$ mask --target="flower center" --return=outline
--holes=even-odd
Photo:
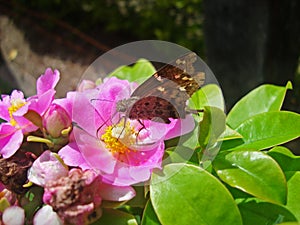
[[[122,120],[116,125],[107,127],[104,134],[101,136],[101,140],[106,143],[105,144],[107,149],[114,154],[123,154],[128,153],[133,149],[130,149],[130,146],[136,142],[137,134],[137,133],[134,128],[130,126],[130,122],[129,121],[125,123],[125,122],[126,121]]]
[[[20,108],[26,104],[26,102],[24,100],[20,99],[14,99],[10,101],[11,105],[8,109],[9,114],[10,118],[10,122],[12,126],[15,126],[17,123],[13,116],[13,113],[20,109]]]

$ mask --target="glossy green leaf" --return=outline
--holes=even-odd
[[[277,205],[270,203],[264,202],[248,201],[250,202],[245,202],[238,204],[243,220],[243,225],[258,225],[275,224],[273,225],[287,221],[297,221],[293,214],[288,210],[282,206]]]
[[[288,180],[295,172],[300,171],[300,156],[296,156],[287,148],[281,146],[277,146],[268,151],[268,155],[269,155],[276,160],[281,167],[285,174]]]
[[[287,203],[286,205],[289,210],[295,215],[299,222],[300,220],[300,166],[300,156],[296,156],[288,149],[284,147],[278,146],[280,147],[275,147],[269,151],[268,150],[268,154],[272,157],[278,162],[285,174],[287,181],[288,190],[287,197]]]
[[[240,215],[237,206],[229,192],[222,183],[208,172],[198,167],[191,165],[186,165],[177,163],[179,164],[170,164],[164,167],[162,171],[156,171],[152,176],[150,187],[150,195],[152,204],[160,222],[164,225],[181,225],[186,224],[209,225],[231,225],[233,224],[238,225],[242,224]]]
[[[161,224],[158,219],[153,208],[151,201],[148,201],[148,202],[145,207],[142,220],[141,225],[159,225]]]
[[[218,139],[218,141],[225,141],[237,139],[242,139],[242,135],[240,134],[236,131],[232,129],[228,126],[226,126],[226,128],[224,132],[222,134]]]
[[[215,145],[215,144],[220,136],[225,130],[226,126],[225,125],[226,116],[224,112],[218,108],[214,107],[206,107],[208,106],[204,107],[204,113],[202,121],[200,123],[199,138],[199,142],[200,146],[204,149],[211,146]]]
[[[290,177],[287,183],[288,185],[288,194],[287,203],[286,207],[293,213],[298,220],[299,222],[300,220],[300,171],[298,171],[294,173],[292,177]]]
[[[248,119],[238,126],[235,130],[243,136],[243,143],[239,142],[230,142],[236,145],[232,145],[223,146],[223,149],[231,150],[244,149],[249,149],[260,150],[268,148],[285,143],[299,137],[300,135],[300,115],[293,112],[283,111],[273,112],[262,113],[252,117]]]
[[[136,220],[133,215],[117,210],[111,209],[103,209],[102,215],[100,218],[100,219],[90,225],[138,225],[137,221]]]
[[[203,109],[205,105],[206,106],[210,106],[218,108],[224,111],[224,98],[221,90],[219,86],[214,84],[209,84],[203,87],[193,94],[189,102],[189,107],[193,109]]]
[[[253,151],[234,151],[226,154],[224,153],[218,155],[213,162],[213,166],[219,178],[229,185],[252,195],[258,198],[274,203],[285,204],[286,200],[286,192],[287,192],[285,176],[280,167],[274,159],[263,152]]]
[[[292,85],[289,81],[285,87],[277,86],[268,84],[260,86],[249,93],[236,103],[229,113],[227,119],[227,124],[233,129],[237,127],[252,116],[265,112],[278,111],[280,110],[287,90],[292,89]]]
[[[109,74],[109,77],[114,76],[120,79],[128,80],[130,82],[135,82],[142,83],[148,78],[156,72],[156,70],[152,64],[152,63],[145,59],[140,59],[132,66],[122,66],[118,68]]]

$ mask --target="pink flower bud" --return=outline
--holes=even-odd
[[[45,114],[43,118],[43,126],[45,129],[47,134],[48,134],[53,138],[57,138],[62,136],[61,132],[65,129],[69,128],[71,126],[71,122],[72,122],[68,114],[64,108],[59,105],[55,104],[52,104],[49,108]]]
[[[92,89],[96,87],[96,86],[95,82],[94,82],[90,80],[82,80],[77,89],[79,92],[84,92],[86,90]]]

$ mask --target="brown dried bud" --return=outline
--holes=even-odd
[[[18,152],[9,158],[0,158],[0,179],[7,189],[15,193],[20,194],[25,193],[27,189],[22,186],[27,182],[27,171],[31,166],[34,160],[34,159],[31,154],[26,153],[23,151],[19,150]]]
[[[69,172],[69,177],[63,177],[55,181],[51,181],[46,184],[43,198],[44,202],[52,206],[53,209],[65,223],[76,224],[86,224],[90,222],[92,217],[98,218],[101,214],[101,210],[99,207],[101,204],[101,197],[99,193],[98,187],[101,180],[96,177],[92,171],[83,171],[78,169],[74,169]]]

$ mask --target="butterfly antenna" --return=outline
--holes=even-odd
[[[205,111],[202,109],[188,109],[190,108],[186,109],[186,113],[195,114],[196,115],[200,113],[203,113]]]

